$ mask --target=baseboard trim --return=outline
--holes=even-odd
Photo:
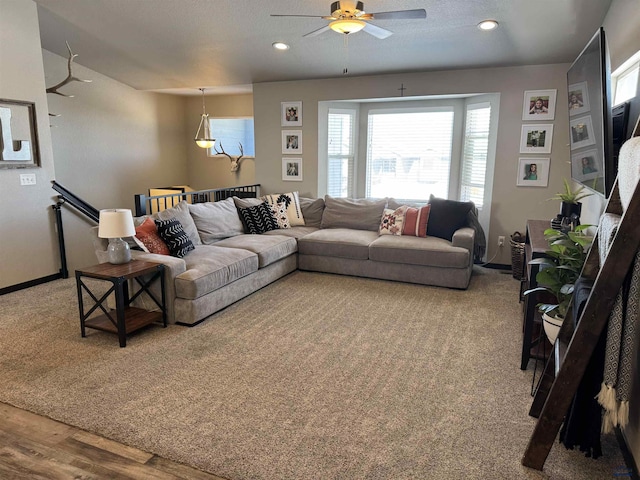
[[[620,478],[629,478],[633,480],[640,480],[638,467],[626,441],[626,439],[620,428],[616,428],[615,431],[616,436],[621,452],[625,462],[625,466],[620,466],[618,471],[613,472],[613,477]]]
[[[481,265],[486,268],[502,270],[511,270],[511,265],[504,264],[488,263],[486,264]]]
[[[7,287],[0,288],[0,295],[8,294],[9,293],[28,288],[45,283],[55,280],[63,278],[62,273],[58,273],[44,277],[43,277],[25,282]]]

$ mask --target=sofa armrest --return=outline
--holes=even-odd
[[[471,264],[473,264],[474,245],[475,237],[475,230],[470,227],[464,227],[457,230],[454,234],[452,240],[452,245],[456,247],[461,247],[466,249],[470,252]]]

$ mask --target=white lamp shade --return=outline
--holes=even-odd
[[[131,236],[135,236],[135,229],[131,210],[127,209],[110,209],[106,210],[101,210],[99,216],[99,227],[98,236],[101,238],[118,238]]]

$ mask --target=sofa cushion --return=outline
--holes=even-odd
[[[321,225],[322,229],[331,228],[347,228],[361,230],[378,231],[383,211],[386,205],[386,199],[379,200],[365,199],[335,198],[328,195],[325,198],[325,207],[323,214]]]
[[[175,278],[176,295],[181,298],[188,299],[194,299],[218,289],[258,270],[258,256],[252,252],[240,249],[219,247],[215,245],[201,245],[195,247],[194,251],[184,258],[186,265],[186,271]]]
[[[379,235],[402,235],[405,216],[405,213],[409,207],[401,206],[394,210],[390,209],[384,209],[379,229]]]
[[[264,201],[272,205],[279,203],[284,203],[287,208],[287,214],[291,226],[296,226],[305,225],[305,220],[300,205],[298,191],[281,194],[275,194],[265,195],[261,197]]]
[[[143,244],[147,250],[148,253],[152,253],[166,255],[170,254],[169,250],[163,239],[159,236],[155,222],[152,218],[147,217],[141,225],[135,227],[136,232],[136,236]]]
[[[460,268],[468,268],[470,260],[470,251],[460,247],[453,247],[449,241],[435,237],[429,237],[423,238],[411,236],[399,236],[385,235],[377,238],[369,247],[369,258],[374,261],[425,266]]]
[[[451,200],[436,198],[431,194],[429,202],[431,206],[427,228],[427,235],[441,238],[451,241],[455,231],[468,225],[468,213],[475,207],[473,202],[460,202]]]
[[[175,206],[158,212],[152,216],[154,219],[163,220],[167,220],[175,218],[180,222],[184,230],[194,245],[198,245],[202,244],[194,221],[189,212],[188,203],[184,200]]]
[[[365,260],[369,258],[369,246],[378,236],[377,231],[370,231],[339,228],[322,229],[298,239],[298,249],[299,253],[309,255],[331,256],[345,258],[360,259]]]
[[[232,198],[228,198],[222,201],[193,204],[187,206],[196,226],[198,233],[203,244],[212,244],[219,240],[244,233],[244,227],[239,217],[237,209]]]
[[[166,244],[169,250],[171,256],[181,258],[194,249],[194,245],[193,244],[184,230],[180,222],[176,218],[165,220],[155,220],[159,235]]]
[[[232,248],[238,248],[250,251],[258,255],[260,269],[290,255],[297,251],[297,242],[295,238],[281,235],[240,235],[216,242],[216,246]],[[277,232],[277,229],[272,232]]]
[[[294,238],[301,238],[311,233],[315,232],[320,229],[316,227],[304,226],[298,226],[287,229],[274,230],[263,233],[265,235],[279,235],[286,236]]]
[[[260,234],[270,230],[278,229],[278,225],[276,220],[269,205],[264,202],[251,207],[242,208],[238,208],[239,215],[245,227],[245,233],[254,234]]]
[[[305,223],[305,226],[316,227],[320,227],[321,225],[323,212],[325,207],[325,203],[323,198],[315,198],[317,199],[303,197],[299,197],[300,205],[303,215]]]

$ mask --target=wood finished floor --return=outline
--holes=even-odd
[[[174,480],[178,479],[199,480],[225,480],[219,477],[104,438],[99,436],[0,402],[0,478],[4,480],[24,479],[35,480],[54,480],[79,479],[83,480],[106,479],[125,479]]]

